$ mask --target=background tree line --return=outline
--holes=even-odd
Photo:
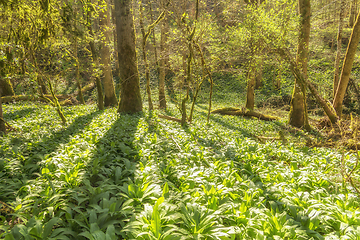
[[[179,107],[183,123],[191,120],[195,102],[207,99],[210,115],[212,94],[225,95],[228,88],[234,89],[238,86],[232,81],[225,81],[230,76],[247,85],[245,108],[252,113],[258,101],[254,93],[264,92],[267,97],[278,96],[282,98],[291,95],[289,121],[292,126],[310,128],[307,115],[308,95],[314,96],[317,103],[321,106],[332,123],[341,118],[344,99],[351,111],[358,111],[355,100],[359,100],[356,51],[360,36],[356,0],[316,1],[305,0],[229,1],[206,0],[170,1],[163,0],[129,1],[90,0],[86,1],[71,0],[53,1],[2,0],[1,5],[0,54],[0,77],[2,102],[34,99],[48,102],[55,106],[64,124],[67,119],[62,115],[61,106],[96,101],[100,109],[111,106],[118,106],[119,112],[142,112],[144,100],[151,111],[156,106],[165,110],[168,101],[174,101]],[[243,105],[242,100],[230,94],[229,105]],[[349,85],[353,93],[345,95]]]

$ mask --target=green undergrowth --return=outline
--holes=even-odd
[[[275,136],[281,128],[282,122],[266,122],[230,116],[211,116],[210,123],[206,125],[206,108],[198,105],[193,124],[183,128],[177,123],[158,119],[155,113],[144,113],[131,116],[117,114],[114,108],[99,112],[94,106],[79,106],[63,108],[69,122],[66,126],[60,125],[55,109],[43,105],[27,104],[4,105],[4,117],[17,131],[0,138],[0,239],[169,239],[360,239],[360,201],[354,190],[343,181],[341,171],[349,172],[354,168],[356,159],[353,155],[320,148],[309,148],[293,143],[283,143],[276,141],[268,141],[264,144],[258,142],[254,136]],[[353,169],[353,180],[359,179],[359,169]],[[169,109],[167,115],[177,115],[177,109]]]

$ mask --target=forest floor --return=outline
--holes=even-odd
[[[264,121],[233,116],[210,115],[210,122],[206,123],[207,105],[197,104],[193,123],[182,128],[178,123],[157,118],[157,112],[132,115],[119,115],[114,108],[99,112],[94,105],[64,107],[64,112],[69,122],[65,127],[61,125],[55,110],[48,105],[29,103],[4,105],[4,117],[15,130],[0,139],[0,238],[11,239],[221,239],[360,239],[360,197],[358,192],[360,176],[359,157],[344,146],[337,144],[342,138],[334,140],[333,148],[322,147],[327,142],[331,127],[322,127],[318,117],[313,117],[314,131],[309,133],[287,126],[285,111],[259,109],[265,113],[285,116],[279,121]],[[173,106],[161,114],[179,117],[178,109]],[[355,133],[354,120],[349,119],[345,125]]]

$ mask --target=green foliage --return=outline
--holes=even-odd
[[[177,123],[165,122],[152,115],[118,115],[113,108],[98,113],[93,106],[79,106],[63,109],[69,120],[69,126],[56,125],[56,111],[48,106],[30,104],[5,105],[5,117],[20,132],[12,132],[0,139],[0,167],[1,171],[0,190],[0,239],[206,239],[327,239],[331,238],[357,239],[360,231],[359,199],[351,187],[345,187],[341,178],[341,154],[327,149],[301,147],[293,144],[285,145],[276,142],[258,143],[254,135],[274,135],[281,129],[281,122],[265,123],[258,121],[229,116],[212,116],[209,126],[205,124],[206,110],[199,107],[192,125],[184,128],[179,127]],[[349,154],[345,157],[347,170],[356,163],[356,156]],[[358,168],[352,176],[355,181],[359,179]],[[168,112],[176,112],[173,108]]]

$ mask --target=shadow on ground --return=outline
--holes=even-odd
[[[20,188],[26,185],[28,180],[35,178],[40,169],[40,165],[38,164],[45,156],[54,152],[60,145],[68,142],[72,136],[74,136],[80,132],[85,126],[91,122],[94,117],[101,113],[100,110],[92,113],[78,117],[67,127],[56,132],[49,136],[43,137],[39,142],[35,143],[28,142],[25,138],[18,137],[11,140],[11,149],[6,153],[5,153],[3,158],[7,166],[0,167],[1,172],[0,185],[2,187],[0,190],[0,200],[5,202],[14,200],[17,195]]]

